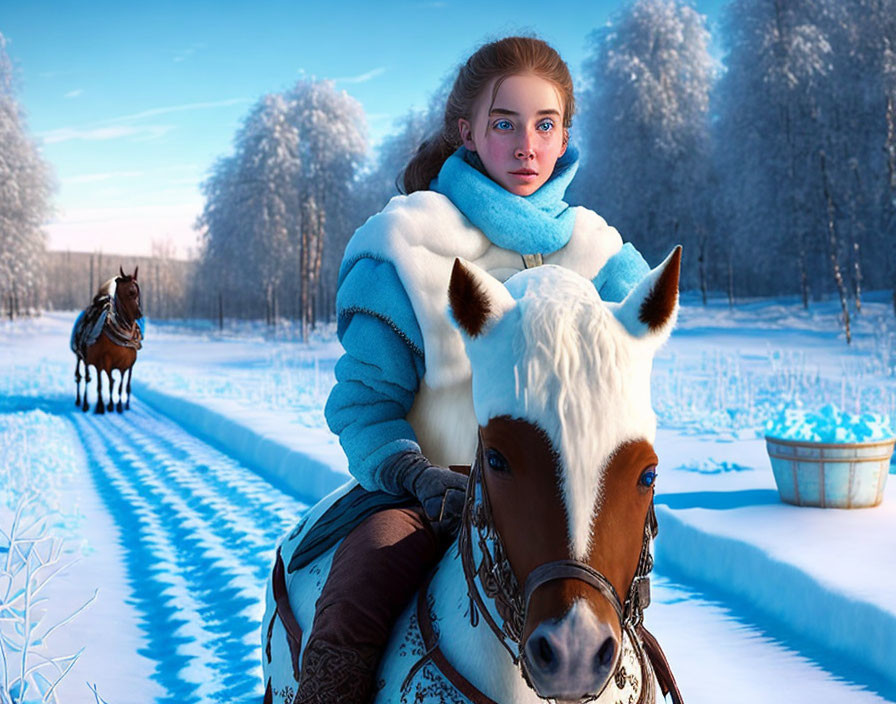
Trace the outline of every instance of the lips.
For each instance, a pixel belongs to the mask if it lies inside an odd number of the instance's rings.
[[[537,175],[537,171],[526,169],[510,172],[511,174],[516,175],[521,175],[525,176],[530,175]]]

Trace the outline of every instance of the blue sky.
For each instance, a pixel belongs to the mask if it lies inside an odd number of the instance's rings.
[[[147,255],[153,240],[172,242],[182,257],[197,245],[192,226],[203,205],[199,185],[216,158],[230,151],[232,135],[253,102],[266,93],[286,89],[303,75],[332,79],[365,107],[372,146],[391,131],[394,121],[410,109],[422,107],[441,80],[485,40],[521,31],[534,32],[557,48],[577,76],[584,58],[587,33],[607,22],[624,0],[551,2],[457,2],[437,0],[374,3],[349,1],[171,2],[141,3],[4,0],[0,14],[0,30],[8,40],[7,50],[18,68],[20,102],[57,180],[54,217],[46,228],[51,249]],[[698,0],[693,5],[715,23],[724,0]]]

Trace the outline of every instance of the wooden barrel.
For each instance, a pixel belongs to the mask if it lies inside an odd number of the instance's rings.
[[[824,443],[780,439],[766,436],[767,448],[779,493],[783,501],[796,505],[832,508],[859,508],[876,506],[881,502],[896,438],[858,443]]]

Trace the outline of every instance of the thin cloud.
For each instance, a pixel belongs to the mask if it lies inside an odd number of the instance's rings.
[[[101,120],[83,127],[65,127],[38,134],[47,144],[73,140],[102,141],[127,137],[132,137],[141,141],[157,139],[173,129],[173,125],[158,125],[134,126],[118,124],[166,114],[230,106],[249,102],[248,98],[236,98],[224,100],[192,103],[154,108],[136,113]]]
[[[175,127],[168,125],[152,125],[139,127],[131,126],[120,126],[89,128],[62,128],[43,132],[38,135],[46,144],[50,144],[76,140],[89,141],[105,141],[130,137],[142,140],[157,139],[170,131]]]
[[[174,62],[182,62],[196,53],[198,50],[206,48],[206,44],[202,43],[197,43],[186,49],[175,52],[173,59]]]
[[[65,93],[64,97],[67,99],[70,99],[78,97],[84,93],[83,89],[75,89]]]
[[[70,69],[68,70],[49,71],[41,72],[38,74],[41,78],[48,79],[64,76],[72,75],[76,72]]]
[[[63,184],[76,184],[100,182],[114,179],[133,178],[144,176],[144,171],[115,171],[102,173],[84,174],[61,180]]]
[[[337,78],[331,79],[337,83],[350,83],[354,84],[366,82],[386,72],[386,67],[379,67],[357,76]]]
[[[196,110],[209,109],[224,107],[250,102],[249,98],[235,98],[224,100],[192,103],[154,108],[140,112],[103,120],[99,124],[104,124],[137,120],[158,115]]]
[[[94,183],[112,180],[138,178],[162,175],[166,177],[170,174],[181,174],[185,172],[197,172],[200,168],[195,164],[174,164],[146,170],[116,171],[82,174],[63,179],[62,184],[73,184]],[[200,179],[199,174],[189,178],[179,176],[168,180],[168,183],[179,185],[183,184],[190,185],[198,183]]]

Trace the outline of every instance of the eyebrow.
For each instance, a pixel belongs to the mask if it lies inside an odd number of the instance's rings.
[[[501,108],[493,108],[489,114],[494,114],[514,116],[519,116],[518,112],[513,111]],[[553,115],[560,116],[560,111],[553,109],[544,109],[537,112],[536,114],[540,116],[543,115]]]

